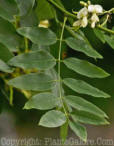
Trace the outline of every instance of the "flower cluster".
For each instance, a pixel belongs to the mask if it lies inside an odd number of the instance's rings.
[[[103,13],[103,9],[101,5],[96,5],[88,4],[90,5],[85,5],[84,8],[82,8],[77,14],[77,18],[79,19],[75,22],[74,22],[73,26],[76,27],[83,27],[83,28],[87,26],[90,21],[90,23],[92,28],[94,28],[97,22],[98,23],[99,22],[99,18],[98,15]]]

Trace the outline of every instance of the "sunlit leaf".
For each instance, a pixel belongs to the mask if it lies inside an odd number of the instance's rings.
[[[0,16],[5,19],[11,22],[14,21],[15,21],[14,15],[15,16],[16,14],[17,16],[19,12],[17,4],[15,1],[16,0],[0,0]]]
[[[109,44],[112,49],[114,49],[114,36],[111,36],[105,35],[105,39],[108,44]]]
[[[77,122],[72,122],[70,121],[69,123],[70,127],[72,130],[72,132],[73,130],[75,134],[81,139],[86,142],[87,138],[87,133],[86,128]]]
[[[17,32],[22,35],[26,37],[32,41],[34,43],[40,45],[50,45],[56,43],[57,40],[56,37],[55,33],[53,32],[49,29],[44,28],[32,27],[23,27],[18,29],[17,28]]]
[[[40,120],[39,125],[46,127],[54,128],[55,127],[59,127],[65,123],[66,122],[66,118],[64,114],[65,113],[63,113],[59,111],[54,110],[50,111],[43,115]]]
[[[55,66],[56,62],[56,61],[52,55],[45,51],[34,51],[36,52],[25,53],[17,56],[11,59],[8,63],[8,64],[13,66],[18,67],[25,69],[32,69],[37,68],[42,70],[45,69],[49,69]]]
[[[56,13],[54,9],[47,0],[38,0],[37,6],[36,9],[36,13],[38,17],[39,20],[43,20],[48,19],[46,20],[54,18]]]
[[[105,119],[105,118],[97,116],[98,115],[93,114],[83,111],[76,111],[72,113],[72,117],[74,121],[78,121],[82,123],[96,125],[105,125],[110,123]]]
[[[95,105],[88,101],[80,97],[71,95],[69,95],[65,97],[65,99],[67,103],[68,104],[74,108],[80,111],[83,111],[94,114],[101,117],[107,117],[107,115],[100,109]]]
[[[38,24],[37,16],[36,15],[34,11],[32,11],[26,15],[21,17],[20,20],[20,27],[31,27],[39,25]]]
[[[104,34],[102,31],[96,28],[94,30],[95,35],[97,36],[99,40],[101,40],[102,43],[105,43],[106,42]]]
[[[34,96],[30,98],[30,100],[25,104],[24,109],[33,109],[46,110],[51,109],[57,106],[58,99],[52,94],[47,92],[48,93],[42,93],[35,95]]]
[[[97,58],[102,58],[102,57],[97,51],[92,48],[92,46],[88,45],[86,41],[79,38],[75,39],[77,38],[68,37],[70,38],[68,38],[65,40],[68,46],[73,49],[77,51],[82,52],[87,55],[87,56],[92,57],[96,59]]]
[[[68,134],[68,127],[69,121],[67,120],[65,124],[61,126],[60,131],[60,136],[62,140],[63,145],[64,144],[67,138]]]
[[[99,97],[108,98],[111,96],[106,93],[92,86],[84,81],[80,80],[78,80],[70,78],[67,78],[63,80],[64,84],[70,88],[78,93],[90,95],[95,97]]]
[[[34,51],[49,50],[49,46],[40,46],[37,44],[33,44],[31,50]]]
[[[25,15],[30,12],[34,5],[35,1],[36,0],[16,0],[19,8],[20,13],[20,17],[21,16]]]
[[[82,75],[93,78],[104,78],[108,76],[109,76],[109,74],[105,72],[105,71],[98,67],[84,60],[82,60],[75,58],[70,58],[66,59],[63,61],[68,68],[71,69],[76,72]]]
[[[0,60],[0,71],[8,73],[12,73],[13,71],[4,61]]]
[[[17,51],[19,49],[21,41],[21,39],[17,34],[15,29],[13,25],[7,21],[1,18],[0,19],[0,42],[6,46],[6,47],[12,51]]]
[[[28,90],[37,91],[41,91],[48,90],[52,89],[55,84],[54,79],[49,76],[45,74],[41,73],[42,74],[36,73],[30,73],[32,74],[23,75],[15,78],[9,81],[8,84],[20,89]]]

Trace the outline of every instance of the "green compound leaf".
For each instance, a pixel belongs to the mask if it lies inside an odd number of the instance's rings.
[[[113,50],[114,48],[114,36],[111,36],[105,35],[105,39],[106,41]]]
[[[46,110],[51,109],[57,106],[58,99],[52,94],[47,92],[48,93],[42,93],[35,95],[34,96],[30,98],[30,100],[25,104],[24,109],[33,109]]]
[[[68,131],[69,121],[67,120],[65,124],[60,127],[60,136],[62,140],[62,144],[64,144],[66,140],[68,135]]]
[[[18,15],[23,16],[25,15],[31,11],[34,5],[35,1],[36,0],[16,0],[19,8],[20,13],[19,11],[20,14]]]
[[[67,78],[63,80],[64,84],[70,88],[78,93],[89,95],[96,97],[110,98],[109,97],[111,96],[106,93],[92,86],[84,81],[80,80],[78,80],[70,78]]]
[[[17,34],[15,29],[13,25],[7,21],[1,18],[0,19],[0,42],[6,46],[10,51],[18,51],[16,50],[20,47],[21,39]]]
[[[8,50],[9,49],[4,46],[5,45],[0,44],[0,59],[4,61],[5,62],[6,62],[12,58],[13,56],[13,54]]]
[[[81,139],[85,142],[87,141],[87,133],[86,128],[77,122],[71,122],[70,120],[69,125],[70,127],[73,132]]]
[[[0,71],[8,73],[12,73],[13,71],[4,61],[0,60]]]
[[[105,119],[106,118],[100,117],[99,116],[83,111],[76,111],[72,113],[72,117],[74,121],[77,121],[85,124],[100,125],[105,125],[110,123]]]
[[[48,46],[40,46],[37,44],[32,44],[31,50],[34,51],[39,51],[43,50],[41,51],[45,50],[46,51],[50,49],[50,47]]]
[[[69,47],[77,51],[82,52],[88,56],[96,59],[97,58],[103,59],[101,58],[103,58],[97,51],[93,49],[91,45],[87,45],[89,44],[84,40],[79,38],[75,39],[75,38],[70,37],[65,40],[65,41]]]
[[[82,75],[92,78],[104,78],[108,76],[109,76],[109,74],[100,68],[84,60],[82,60],[75,58],[69,58],[67,59],[66,59],[63,61],[66,66],[70,69]]]
[[[64,114],[65,113],[63,113],[60,111],[53,110],[51,111],[50,111],[43,115],[40,120],[39,125],[46,127],[52,128],[59,127],[65,123],[66,122],[66,118]]]
[[[102,31],[96,28],[93,29],[93,30],[95,34],[102,43],[105,43],[106,42],[104,34]]]
[[[80,111],[84,111],[101,117],[106,117],[107,119],[107,115],[100,109],[95,105],[90,102],[89,102],[86,100],[80,97],[71,95],[69,95],[65,97],[65,99],[67,103],[68,104],[74,108]]]
[[[0,17],[2,17],[2,18],[7,20],[11,22],[14,21],[15,21],[14,16],[17,15],[18,15],[19,11],[17,4],[15,1],[16,0],[0,0]]]
[[[32,74],[23,75],[13,79],[8,82],[8,84],[16,88],[18,88],[24,90],[40,91],[43,91],[52,89],[54,87],[55,83],[53,78],[45,74],[41,73],[30,73]]]
[[[49,29],[45,28],[31,27],[24,27],[17,29],[17,32],[22,35],[26,37],[32,41],[34,43],[40,45],[45,45],[43,46],[47,45],[45,46],[49,45],[53,45],[52,44],[56,43],[57,39],[55,33],[53,32]]]
[[[35,68],[43,70],[45,69],[49,69],[55,66],[56,65],[56,61],[52,55],[45,51],[35,51],[37,52],[33,52],[22,54],[12,58],[8,63],[9,65],[22,68],[25,69],[33,69]]]
[[[38,24],[38,20],[36,15],[34,11],[32,10],[33,11],[29,11],[31,12],[26,15],[21,17],[20,22],[20,27],[31,27],[39,25]]]
[[[45,20],[48,19],[46,20],[54,18],[56,13],[54,9],[47,0],[38,0],[37,6],[36,9],[36,13],[37,15],[39,20]]]

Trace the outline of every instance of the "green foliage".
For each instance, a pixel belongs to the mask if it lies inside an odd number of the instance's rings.
[[[101,117],[107,117],[107,116],[103,111],[93,104],[80,97],[71,95],[69,95],[65,97],[66,102],[71,106],[74,108],[78,109],[80,111],[84,111],[97,115]]]
[[[52,110],[48,112],[44,115],[42,117],[39,123],[39,125],[46,127],[54,128],[55,127],[59,127],[65,123],[66,122],[66,118],[65,115],[60,111]]]
[[[70,121],[69,126],[70,124],[70,127],[74,132],[78,137],[79,135],[79,138],[83,140],[85,142],[86,142],[87,136],[87,132],[85,127],[80,124],[76,121],[75,123]]]
[[[20,16],[24,16],[28,14],[28,12],[29,14],[32,9],[35,3],[35,0],[16,0],[19,10],[19,14]]]
[[[48,69],[49,69],[55,66],[56,65],[56,61],[53,56],[48,53],[49,52],[43,51],[36,51],[38,52],[33,52],[22,54],[12,58],[13,59],[9,60],[8,64],[12,66],[19,67],[25,69],[32,69],[36,68],[41,70]]]
[[[106,41],[110,46],[113,50],[114,48],[114,36],[112,36],[104,35]]]
[[[9,73],[13,72],[13,71],[4,61],[0,60],[0,71],[6,72]]]
[[[102,52],[98,49],[96,50],[86,36],[85,29],[88,30],[87,28],[83,29],[80,27],[72,27],[77,18],[76,14],[70,12],[73,5],[78,12],[79,7],[78,2],[72,0],[72,2],[67,1],[55,0],[1,0],[0,5],[0,74],[0,78],[3,82],[4,89],[5,93],[8,97],[8,102],[13,106],[13,88],[16,88],[25,95],[28,101],[24,104],[24,110],[29,110],[33,109],[42,110],[48,110],[41,118],[38,125],[50,128],[61,127],[60,135],[64,145],[64,143],[67,137],[69,127],[78,137],[84,141],[87,141],[87,135],[86,128],[80,124],[104,125],[109,124],[107,114],[94,104],[79,96],[73,95],[66,95],[65,85],[77,93],[83,95],[101,98],[108,98],[111,96],[104,92],[84,81],[85,78],[74,78],[70,74],[66,77],[62,76],[62,72],[64,72],[64,67],[72,72],[73,72],[91,79],[96,78],[101,82],[101,79],[109,76],[109,74],[101,68],[94,64],[95,60],[103,59],[103,56],[97,52]],[[108,18],[102,23],[99,21],[93,31],[95,35],[100,41],[100,43],[107,44],[114,50],[114,30],[108,28]],[[109,13],[113,14],[113,9],[112,9],[101,14],[101,18]],[[92,30],[88,21],[88,28]],[[65,10],[69,7],[70,11]],[[69,52],[73,52],[72,54],[68,54]],[[48,26],[44,23],[49,23]],[[65,66],[62,68],[61,64]],[[41,20],[47,20],[42,22]],[[0,93],[2,88],[0,87]]]
[[[74,113],[72,113],[72,117],[74,121],[78,121],[85,124],[99,125],[103,125],[108,124],[110,123],[105,119],[104,118],[94,114],[88,113],[90,112],[82,111],[74,111]]]
[[[73,79],[71,78],[65,78],[63,81],[65,85],[66,85],[70,88],[78,93],[90,95],[96,97],[102,97],[106,98],[110,97],[110,96],[102,91],[101,91],[98,89],[85,82],[85,81]]]
[[[96,59],[97,58],[102,58],[102,56],[91,47],[91,45],[86,42],[87,41],[82,39],[81,37],[81,39],[75,38],[70,38],[72,37],[66,39],[66,41],[67,45],[71,48],[77,51],[85,53],[87,56],[92,57]]]
[[[53,78],[46,74],[42,73],[30,73],[32,74],[23,75],[15,78],[9,81],[8,84],[15,87],[24,90],[22,89],[26,90],[39,91],[43,91],[52,89],[53,85],[54,87],[55,82]]]
[[[45,110],[51,109],[57,106],[58,98],[56,98],[53,94],[49,93],[41,93],[39,94],[38,94],[32,97],[25,105],[24,109],[34,109],[32,108],[36,109]]]
[[[43,46],[47,45],[51,45],[55,43],[56,43],[56,36],[51,30],[43,28],[33,27],[34,28],[30,27],[26,27],[22,28],[19,28],[17,31],[17,32],[25,37],[29,38],[33,43],[40,45],[45,45]]]
[[[47,0],[37,0],[38,4],[36,9],[36,13],[38,17],[39,20],[51,19],[55,17],[55,9],[49,4]]]
[[[0,2],[0,17],[1,17],[11,22],[16,20],[13,19],[15,19],[14,16],[19,14],[19,10],[16,2],[14,1],[16,0],[4,0],[6,1],[2,0]]]
[[[19,35],[17,35],[15,27],[9,22],[1,18],[0,19],[0,27],[1,25],[0,30],[0,42],[6,46],[10,51],[17,51],[19,49],[21,41],[21,39]]]
[[[98,67],[84,60],[82,60],[75,58],[67,58],[69,59],[65,59],[64,62],[67,67],[72,70],[82,75],[92,78],[103,78],[109,76],[109,74],[105,72],[105,71]],[[89,73],[88,71],[89,69]]]
[[[12,58],[13,57],[13,53],[11,51],[10,52],[8,48],[1,44],[0,45],[0,59],[1,59],[6,62]]]

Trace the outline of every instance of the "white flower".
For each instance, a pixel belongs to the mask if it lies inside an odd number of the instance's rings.
[[[81,20],[77,20],[79,21],[75,21],[73,24],[73,27],[76,27],[81,26]]]
[[[98,14],[103,12],[103,9],[101,5],[89,5],[88,8],[88,12],[93,13],[97,13]]]
[[[91,25],[92,28],[95,28],[96,23],[94,22],[92,22]]]
[[[99,22],[99,17],[94,13],[91,18],[91,21]]]
[[[102,13],[103,11],[103,7],[100,5],[95,5],[95,9],[97,13]]]
[[[93,28],[94,28],[96,23],[99,22],[99,17],[95,14],[97,13],[94,13],[91,18],[91,23],[92,21],[91,26]]]
[[[81,25],[84,29],[88,24],[88,20],[87,17],[83,17],[83,19],[81,21]]]
[[[73,23],[74,28],[75,27],[79,27],[80,26],[84,28],[88,25],[88,20],[86,16],[81,19]]]
[[[49,26],[49,21],[47,20],[43,20],[42,22],[41,20],[38,26],[39,27],[48,28]]]
[[[92,13],[93,12],[95,11],[95,6],[93,5],[89,5],[88,8],[88,12]]]
[[[78,12],[77,17],[79,19],[80,19],[88,15],[88,9],[85,7],[83,8]]]
[[[81,26],[82,27],[86,27],[88,23],[88,18],[87,20],[88,14],[88,9],[85,7],[83,8],[78,12],[77,17],[79,20],[75,22],[74,22],[73,26],[76,27]]]

